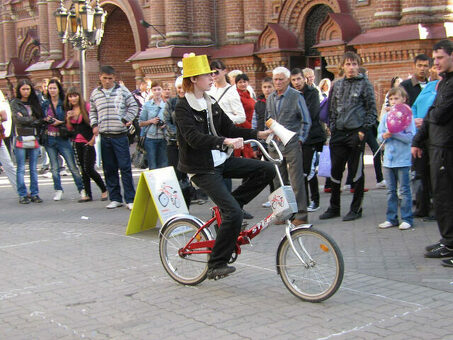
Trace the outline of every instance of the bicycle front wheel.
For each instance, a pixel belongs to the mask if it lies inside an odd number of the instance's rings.
[[[279,246],[277,254],[277,269],[283,282],[291,293],[305,301],[314,302],[320,302],[329,298],[337,291],[341,284],[344,272],[344,264],[342,255],[340,250],[336,243],[326,234],[316,229],[311,228],[309,229],[296,229],[291,232],[291,236],[295,249],[307,265],[305,265],[301,262],[294,252],[287,237],[282,240]]]
[[[162,264],[169,275],[176,281],[182,284],[189,285],[195,285],[205,280],[208,268],[207,263],[209,258],[209,254],[192,254],[180,255],[179,250],[186,245],[198,230],[198,226],[190,220],[183,219],[181,220],[176,220],[164,228],[161,232],[161,236],[159,244],[159,251]],[[192,242],[208,241],[206,232],[203,229]],[[207,250],[205,249],[196,249],[199,250]]]

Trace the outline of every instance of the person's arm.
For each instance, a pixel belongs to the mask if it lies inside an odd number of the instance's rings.
[[[32,116],[28,116],[28,114],[24,115],[24,114],[25,113],[21,112],[21,108],[25,108],[24,106],[18,103],[19,99],[17,99],[13,101],[11,106],[12,116],[15,123],[24,126],[32,126],[33,123],[36,119]]]
[[[365,115],[363,127],[360,130],[365,134],[369,128],[375,126],[377,119],[377,115],[375,97],[373,85],[367,79],[364,90],[364,99]]]
[[[298,101],[297,106],[298,104],[300,111],[301,109],[301,115],[302,123],[299,135],[299,137],[303,144],[308,137],[309,132],[312,124],[311,117],[304,99],[302,95],[300,95],[298,99]]]
[[[413,118],[409,126],[401,132],[393,134],[392,137],[397,140],[405,144],[411,144],[412,141],[416,132],[416,129],[414,120]]]
[[[90,107],[89,114],[90,124],[93,130],[93,134],[96,136],[97,136],[99,132],[98,121],[98,113],[95,102],[94,98],[95,94],[92,93],[91,97],[90,98]]]
[[[386,123],[387,113],[385,113],[381,118],[380,122],[379,123],[377,137],[378,142],[380,143],[384,142],[383,134],[388,131],[387,130]]]
[[[428,111],[429,119],[430,123],[433,123],[437,125],[445,125],[452,119],[453,115],[452,116],[453,108],[453,91],[450,91],[450,93],[446,93],[442,90],[438,92],[434,103]],[[448,86],[444,82],[443,87]],[[453,88],[450,84],[450,89],[453,89]]]
[[[221,100],[225,100],[228,101],[230,107],[232,112],[233,122],[235,124],[240,124],[245,122],[246,120],[246,116],[240,97],[238,93],[235,89],[229,89],[228,91]]]
[[[0,110],[0,122],[7,121],[7,115],[6,111],[2,110],[1,112]]]
[[[336,111],[335,109],[337,105],[336,100],[337,82],[333,82],[328,98],[328,104],[327,102],[328,108],[328,112],[329,128],[332,134],[335,130],[336,126],[336,120],[337,116]]]
[[[164,121],[164,122],[168,131],[171,135],[175,135],[176,133],[176,126],[173,124],[171,115],[174,110],[174,106],[172,102],[172,99],[171,99],[166,103],[165,108],[163,113]]]
[[[125,103],[126,109],[125,115],[126,116],[122,117],[127,123],[131,122],[137,117],[138,111],[138,105],[135,99],[132,95],[129,90],[123,86],[122,87],[122,91]]]
[[[206,150],[225,150],[224,143],[225,137],[216,136],[203,133],[200,129],[188,105],[183,105],[180,103],[175,107],[176,122],[178,127],[178,131],[184,139],[191,147],[195,149]]]

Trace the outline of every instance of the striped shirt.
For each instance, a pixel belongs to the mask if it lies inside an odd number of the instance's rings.
[[[90,97],[90,111],[89,115],[91,127],[98,126],[100,133],[115,134],[125,133],[128,131],[123,121],[130,122],[137,116],[138,110],[138,106],[134,98],[128,89],[121,85],[117,84],[111,89],[107,90],[100,87],[94,89]]]

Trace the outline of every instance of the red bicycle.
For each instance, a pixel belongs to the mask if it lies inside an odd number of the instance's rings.
[[[273,159],[259,142],[254,140],[247,140],[244,144],[253,142],[257,144],[265,157],[276,165],[277,175],[282,186],[271,194],[269,200],[278,203],[272,206],[273,212],[265,218],[250,228],[241,232],[237,240],[236,247],[229,263],[235,262],[241,252],[241,246],[251,243],[252,239],[269,226],[275,219],[286,220],[285,234],[279,245],[276,258],[277,270],[284,284],[291,293],[305,301],[319,302],[329,298],[337,291],[341,284],[344,273],[344,264],[341,252],[335,241],[325,233],[315,229],[310,224],[295,226],[290,222],[290,218],[298,211],[294,194],[290,186],[284,186],[277,164],[282,161],[283,157],[275,142],[270,142],[279,155],[279,159]],[[168,274],[176,281],[185,285],[197,285],[206,279],[208,267],[208,260],[215,242],[213,232],[216,226],[221,226],[221,215],[218,207],[212,207],[213,217],[205,222],[192,215],[176,215],[166,221],[160,231],[159,250],[161,261]]]

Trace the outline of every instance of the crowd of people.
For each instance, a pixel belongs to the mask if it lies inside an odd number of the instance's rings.
[[[38,91],[28,79],[17,82],[15,97],[10,103],[14,126],[13,153],[17,165],[15,169],[4,140],[1,145],[0,161],[22,204],[40,203],[37,165],[40,154],[49,158],[55,193],[53,201],[64,199],[60,175],[62,161],[71,174],[80,196],[79,203],[94,200],[90,182],[94,181],[100,190],[100,200],[111,200],[106,207],[112,209],[125,205],[132,210],[135,195],[130,144],[143,137],[148,169],[173,166],[188,204],[199,197],[210,198],[221,208],[223,221],[209,265],[211,277],[235,271],[227,263],[232,251],[232,242],[240,231],[243,218],[253,218],[243,207],[268,185],[271,192],[280,185],[270,163],[262,162],[258,147],[243,144],[244,139],[265,139],[271,132],[264,123],[271,118],[296,134],[287,144],[275,137],[284,160],[279,167],[284,184],[292,186],[297,202],[297,211],[292,222],[296,226],[308,222],[309,213],[320,209],[319,181],[316,172],[320,154],[327,144],[331,163],[330,177],[326,178],[324,191],[330,193],[329,207],[318,218],[327,219],[340,217],[341,190],[351,190],[353,198],[347,214],[343,216],[343,221],[351,221],[363,217],[362,202],[366,189],[364,185],[364,155],[366,143],[372,149],[377,188],[387,188],[387,209],[384,221],[377,226],[381,229],[395,227],[404,230],[414,228],[414,217],[437,221],[441,237],[440,241],[427,247],[425,256],[431,258],[452,257],[441,262],[445,266],[453,267],[453,212],[450,193],[453,189],[452,91],[453,57],[453,42],[444,39],[433,47],[433,59],[421,53],[414,58],[414,74],[406,80],[397,75],[391,81],[381,109],[378,113],[373,85],[361,65],[361,58],[355,52],[345,52],[340,64],[340,77],[336,79],[321,79],[316,86],[314,70],[308,69],[276,67],[270,76],[262,80],[260,89],[252,89],[248,75],[239,70],[229,71],[222,60],[214,60],[209,64],[206,56],[183,57],[183,65],[193,64],[172,85],[155,80],[141,80],[137,89],[131,92],[117,80],[115,70],[109,66],[100,67],[99,86],[91,93],[88,103],[76,87],[65,90],[57,79],[50,80],[45,90]],[[412,109],[412,122],[396,132],[389,132],[388,117],[403,103]],[[96,170],[96,136],[100,136],[100,149],[104,178]],[[28,158],[30,173],[30,187],[25,184],[25,163]],[[233,190],[231,178],[243,178],[242,184]],[[342,177],[347,164],[348,173],[346,184],[342,187]],[[269,148],[270,156],[276,156],[276,150]],[[264,202],[262,207],[270,207],[270,202]],[[8,119],[3,110],[1,120]]]

